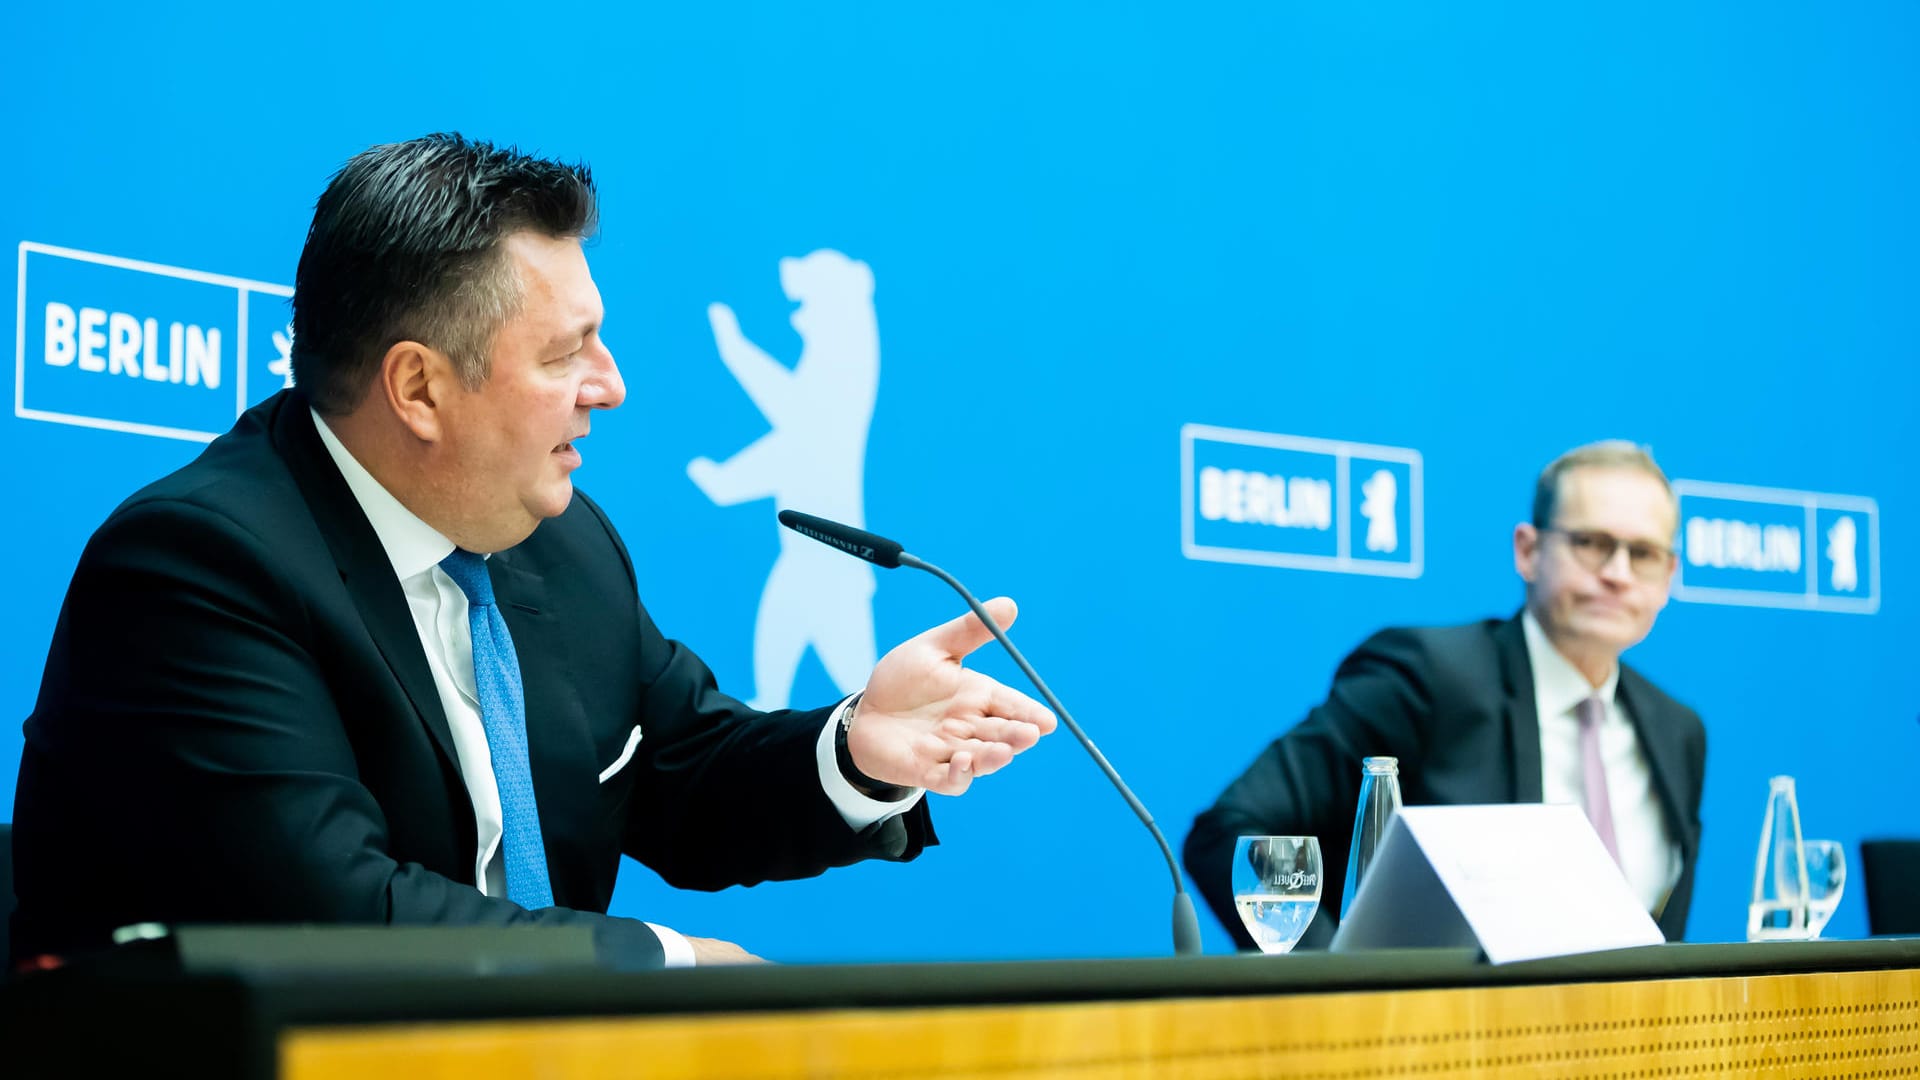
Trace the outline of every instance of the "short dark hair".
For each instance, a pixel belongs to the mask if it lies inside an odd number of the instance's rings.
[[[500,326],[519,308],[521,288],[501,242],[509,234],[530,229],[551,237],[589,237],[597,225],[597,193],[588,167],[535,157],[449,132],[376,146],[356,154],[333,176],[318,202],[296,275],[291,360],[296,384],[306,392],[318,412],[335,415],[351,411],[365,397],[382,356],[397,342],[414,340],[448,354],[468,389],[478,388],[488,376],[490,346]]]
[[[1561,480],[1567,472],[1584,467],[1637,469],[1660,482],[1674,508],[1676,524],[1678,519],[1677,497],[1670,481],[1647,448],[1625,440],[1607,440],[1577,447],[1562,454],[1544,468],[1538,478],[1532,508],[1532,523],[1537,530],[1552,527],[1559,503]]]

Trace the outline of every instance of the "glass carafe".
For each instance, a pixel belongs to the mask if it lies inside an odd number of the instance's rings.
[[[1369,868],[1378,847],[1384,840],[1393,817],[1402,804],[1396,758],[1381,756],[1363,758],[1363,773],[1339,915],[1344,918]]]
[[[1809,888],[1805,848],[1793,777],[1787,776],[1771,777],[1767,806],[1761,830],[1749,914],[1748,941],[1805,939],[1813,935],[1809,917]]]

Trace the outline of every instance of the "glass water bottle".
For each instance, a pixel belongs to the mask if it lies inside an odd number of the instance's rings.
[[[1809,887],[1804,843],[1793,777],[1777,776],[1771,778],[1767,807],[1760,834],[1748,926],[1748,941],[1795,940],[1811,937],[1809,917]]]
[[[1362,780],[1356,812],[1348,865],[1342,894],[1340,915],[1344,919],[1379,846],[1384,841],[1393,817],[1402,804],[1396,758],[1382,756],[1364,758]]]

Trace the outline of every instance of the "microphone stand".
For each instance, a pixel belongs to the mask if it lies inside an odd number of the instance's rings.
[[[957,579],[939,567],[901,550],[897,557],[898,563],[928,572],[946,583],[956,591],[1039,691],[1048,704],[1097,764],[1152,835],[1162,853],[1172,877],[1174,889],[1172,925],[1176,955],[1198,955],[1201,951],[1198,924],[1191,896],[1185,889],[1177,863],[1169,844],[1148,810],[1134,794],[1109,762],[983,606]]]

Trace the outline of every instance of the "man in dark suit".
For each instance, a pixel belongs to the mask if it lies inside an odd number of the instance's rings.
[[[922,790],[957,794],[1053,729],[1053,717],[1032,701],[960,665],[989,635],[971,614],[909,640],[880,660],[864,693],[829,709],[760,713],[721,693],[699,658],[659,632],[638,599],[635,566],[605,513],[570,482],[593,411],[618,406],[625,389],[600,330],[604,311],[580,246],[596,223],[597,199],[588,171],[446,135],[368,149],[346,164],[321,197],[297,274],[293,362],[298,385],[253,408],[192,464],[131,497],[93,535],[69,587],[26,738],[16,801],[16,957],[87,949],[133,922],[588,924],[606,961],[636,967],[749,959],[738,946],[604,914],[623,851],[679,886],[704,889],[807,875],[864,858],[911,859],[934,840]]]
[[[1242,947],[1254,946],[1233,905],[1230,859],[1239,835],[1311,835],[1320,838],[1325,872],[1320,909],[1301,943],[1324,946],[1337,923],[1364,757],[1397,757],[1404,801],[1410,805],[1569,801],[1583,806],[1633,888],[1671,941],[1683,937],[1699,843],[1706,733],[1697,715],[1618,660],[1621,653],[1644,638],[1669,595],[1678,511],[1671,485],[1647,452],[1629,443],[1606,442],[1574,449],[1547,466],[1538,480],[1531,521],[1513,529],[1515,565],[1526,586],[1526,605],[1515,617],[1451,627],[1382,630],[1340,664],[1327,700],[1265,750],[1196,821],[1184,847],[1185,866],[1221,921]]]

